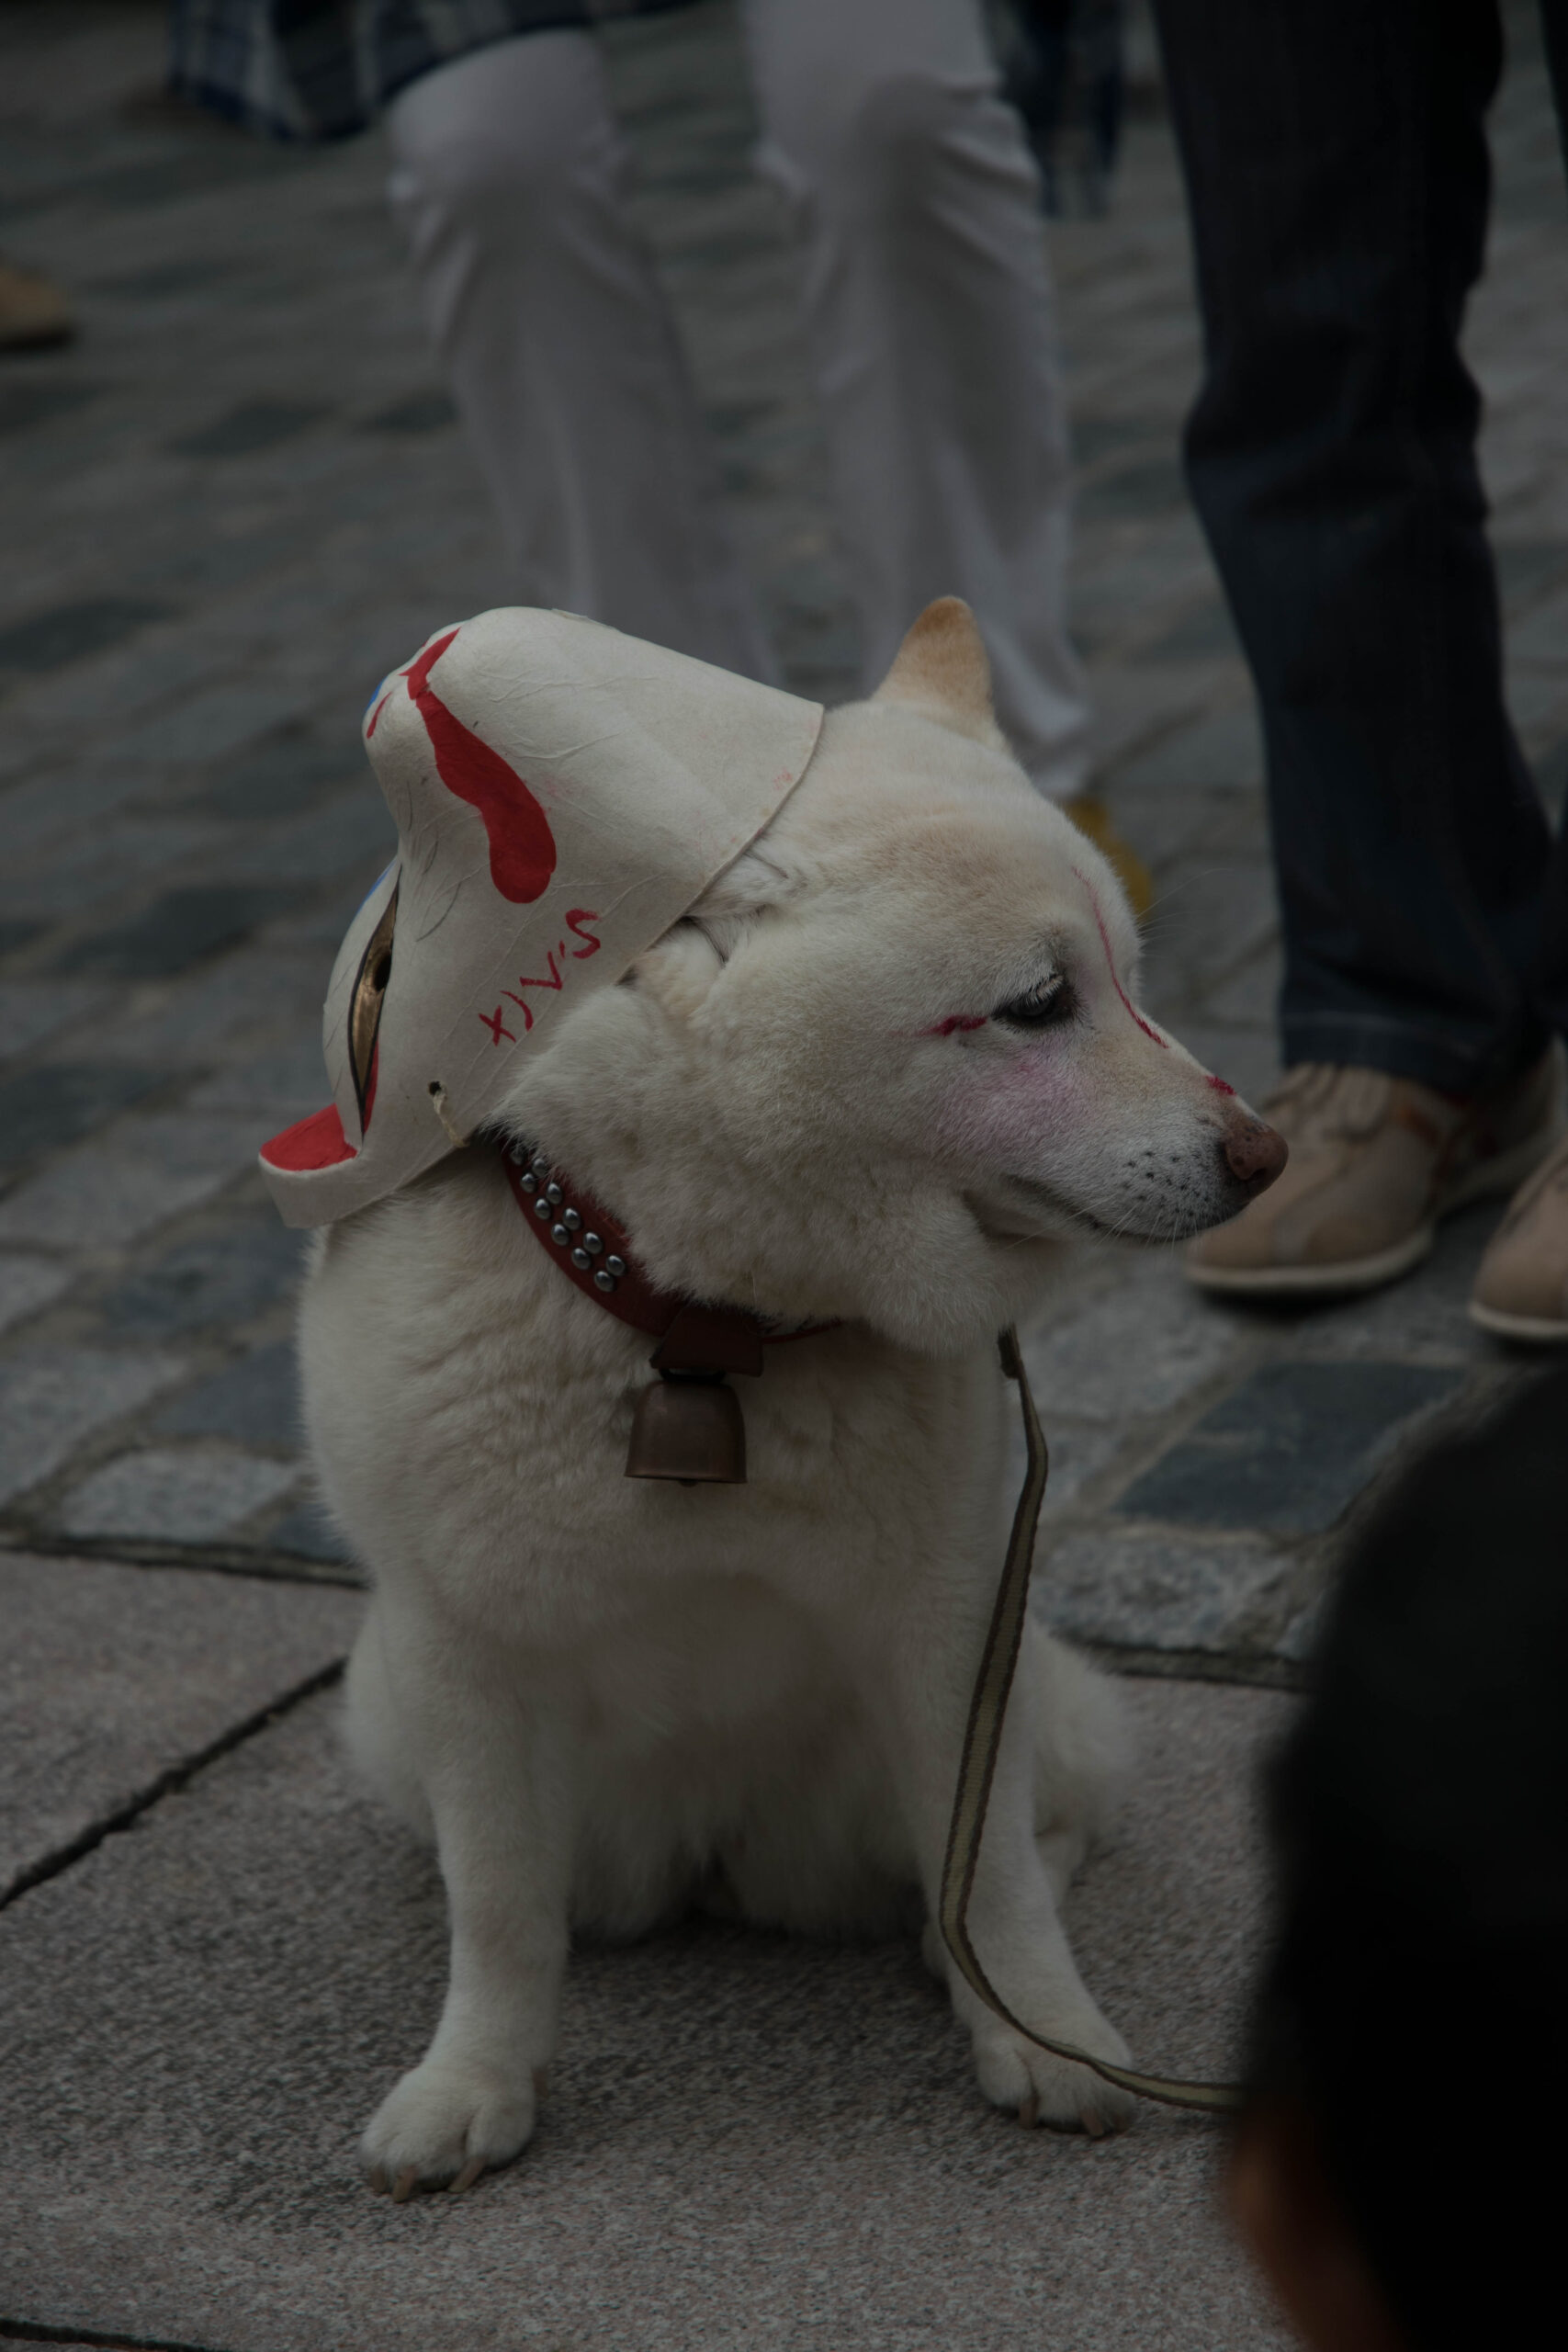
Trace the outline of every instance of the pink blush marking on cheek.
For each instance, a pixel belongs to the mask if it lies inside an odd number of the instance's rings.
[[[1033,1054],[1012,1060],[988,1057],[963,1062],[964,1076],[935,1111],[931,1129],[938,1143],[971,1160],[976,1156],[1000,1169],[1032,1165],[1045,1136],[1068,1135],[1085,1124],[1086,1109],[1080,1082],[1068,1065],[1054,1057]]]
[[[986,1026],[988,1016],[962,1016],[954,1014],[918,1034],[923,1036],[946,1037],[957,1032],[972,1032]]]
[[[1235,1089],[1215,1074],[1208,1073],[1205,1079],[1206,1084],[1220,1094],[1229,1097],[1235,1096]]]
[[[1116,970],[1107,930],[1095,891],[1086,876],[1076,867],[1072,872],[1084,887],[1089,898],[1114,989],[1127,1013],[1140,1030],[1164,1049],[1168,1044],[1139,1012],[1126,994]]]

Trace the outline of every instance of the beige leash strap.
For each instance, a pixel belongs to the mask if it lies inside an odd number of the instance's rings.
[[[1034,1544],[1048,1473],[1047,1451],[1014,1329],[1009,1328],[998,1339],[1002,1369],[1018,1385],[1027,1451],[1027,1468],[972,1701],[954,1798],[940,1894],[939,1922],[947,1946],[971,1988],[997,2016],[1035,2046],[1086,2066],[1111,2084],[1145,2098],[1177,2107],[1230,2112],[1242,2103],[1238,2086],[1163,2078],[1109,2064],[1071,2044],[1046,2039],[1024,2025],[997,1996],[975,1951],[965,1923],[1005,1716],[1024,1626]]]

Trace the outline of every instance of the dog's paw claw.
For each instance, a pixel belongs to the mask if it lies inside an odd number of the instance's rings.
[[[1131,2094],[1105,2081],[1079,2064],[1057,2058],[988,2021],[976,2034],[976,2052],[980,2087],[996,2107],[1013,2111],[1019,2123],[1029,2129],[1040,2123],[1058,2131],[1077,2132],[1097,2139],[1126,2129],[1134,2120],[1137,2104]],[[1074,2020],[1059,2028],[1060,2038],[1113,2063],[1126,2064],[1128,2054],[1122,2038],[1099,2017],[1089,2020]]]
[[[360,2152],[371,2186],[385,2194],[389,2181],[394,2203],[406,2203],[416,2188],[451,2188],[463,2194],[485,2170],[508,2163],[525,2146],[534,2129],[536,2097],[528,2073],[520,2078],[486,2064],[434,2063],[428,2059],[396,2085],[367,2128]]]

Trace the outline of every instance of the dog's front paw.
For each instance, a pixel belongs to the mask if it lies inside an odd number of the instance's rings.
[[[360,2155],[372,2186],[403,2202],[416,2188],[451,2187],[457,2193],[467,2190],[485,2169],[506,2164],[518,2154],[533,2133],[543,2070],[531,2078],[487,2063],[427,2059],[399,2081],[370,2121],[362,2139]]]
[[[1133,2095],[1105,2081],[1089,2068],[1042,2051],[996,2020],[988,2019],[976,2028],[974,2041],[978,2077],[982,2090],[994,2104],[1016,2113],[1021,2123],[1084,2132],[1093,2138],[1125,2130],[1133,2122],[1136,2103]],[[1128,2065],[1131,2057],[1123,2039],[1095,2010],[1083,2015],[1065,2017],[1042,2029],[1056,2039],[1113,2064]]]

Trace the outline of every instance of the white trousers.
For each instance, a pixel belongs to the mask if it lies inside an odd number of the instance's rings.
[[[976,611],[995,669],[998,717],[1040,788],[1064,797],[1083,782],[1089,719],[1082,676],[1064,628],[1069,460],[1036,177],[1016,117],[998,98],[976,0],[741,0],[764,139],[758,161],[790,194],[806,245],[805,317],[827,436],[839,532],[850,570],[869,692],[918,611],[935,595],[962,594]],[[777,671],[726,525],[716,466],[669,310],[622,202],[626,154],[592,35],[560,30],[525,36],[472,51],[408,86],[390,105],[391,202],[406,231],[437,350],[499,511],[523,601],[574,610],[730,669],[769,679]]]

